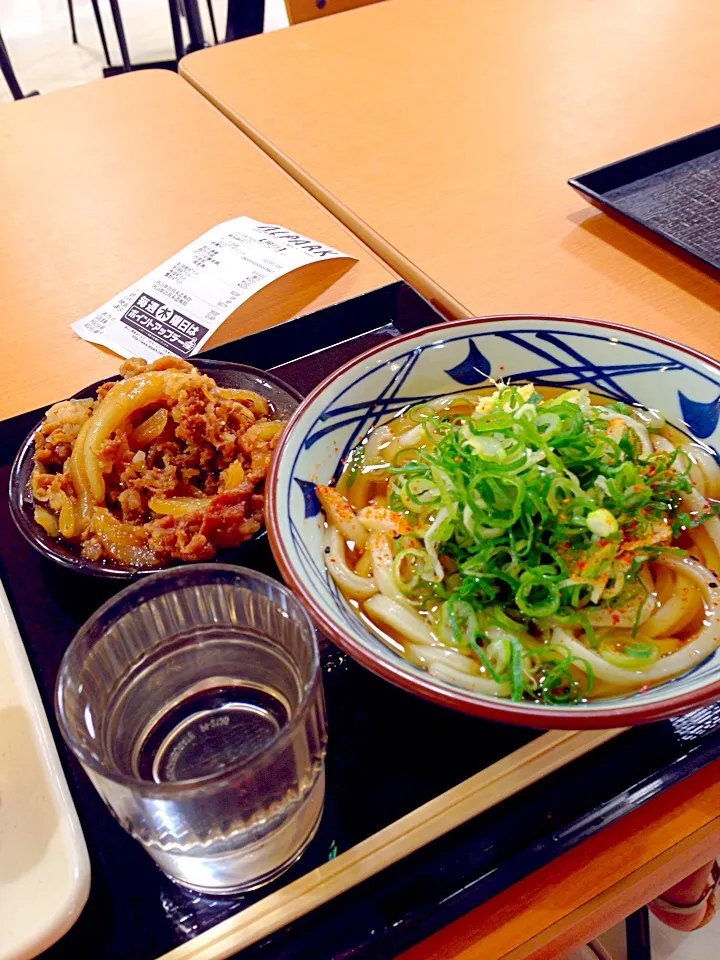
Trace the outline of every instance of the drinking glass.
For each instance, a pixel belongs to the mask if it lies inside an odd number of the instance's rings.
[[[255,888],[277,876],[298,858],[317,828],[323,807],[326,722],[318,649],[314,629],[302,605],[290,591],[271,578],[241,567],[212,563],[168,570],[148,576],[112,597],[79,631],[62,660],[56,692],[56,707],[62,733],[115,817],[173,880],[192,889],[217,895]]]

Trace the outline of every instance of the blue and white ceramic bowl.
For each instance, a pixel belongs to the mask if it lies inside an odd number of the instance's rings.
[[[304,601],[320,628],[359,662],[398,685],[440,703],[497,720],[543,727],[614,727],[672,716],[720,698],[720,651],[684,675],[647,690],[597,702],[560,706],[512,702],[462,690],[432,677],[392,651],[361,623],[324,569],[321,542],[323,518],[313,487],[339,475],[341,461],[372,427],[387,420],[406,405],[447,393],[490,385],[489,379],[510,379],[566,388],[583,386],[609,397],[660,409],[670,422],[717,450],[720,444],[720,363],[681,345],[634,329],[595,321],[555,317],[509,316],[444,323],[396,339],[367,352],[335,371],[298,408],[283,436],[269,480],[268,523],[271,546],[284,577]]]

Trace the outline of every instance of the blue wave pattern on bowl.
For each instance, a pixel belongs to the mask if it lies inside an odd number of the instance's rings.
[[[720,412],[720,380],[713,368],[668,345],[622,331],[604,333],[579,322],[538,320],[535,327],[519,321],[493,321],[466,326],[446,339],[438,334],[408,349],[406,343],[391,344],[359,370],[352,370],[331,384],[318,400],[322,409],[310,408],[286,454],[291,467],[281,472],[278,504],[284,503],[292,548],[307,580],[331,610],[335,620],[358,637],[384,659],[396,662],[400,659],[363,625],[329,576],[322,561],[319,530],[322,518],[313,485],[336,478],[346,457],[374,426],[387,421],[407,406],[439,396],[489,386],[495,380],[532,381],[541,385],[567,388],[584,387],[613,399],[659,408],[674,425],[717,449]],[[653,699],[662,688],[689,689],[720,671],[720,654],[716,653],[684,675],[652,688],[613,699]],[[407,661],[402,661],[409,672],[422,672]]]

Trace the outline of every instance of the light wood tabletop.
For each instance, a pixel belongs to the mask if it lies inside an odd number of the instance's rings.
[[[91,382],[117,371],[119,358],[79,339],[69,324],[92,311],[215,224],[240,215],[282,224],[357,257],[360,262],[305,309],[311,310],[361,294],[396,279],[375,256],[186,83],[167,71],[144,71],[0,107],[0,181],[3,199],[0,226],[3,349],[0,353],[0,418],[62,398]]]
[[[465,0],[388,0],[189,56],[181,63],[181,72],[398,271],[455,316],[526,311],[591,316],[652,329],[716,354],[720,284],[595,211],[565,183],[568,177],[719,121],[720,85],[709,81],[714,71],[720,24],[720,5],[702,0]]]
[[[399,960],[562,960],[571,949],[594,938],[712,858],[720,849],[720,760],[716,761],[585,841],[400,956]]]
[[[421,0],[390,0],[190,56],[181,63],[181,73],[401,274],[453,316],[523,312],[582,315],[621,322],[673,337],[716,356],[720,355],[720,283],[594,210],[565,183],[571,176],[713,124],[720,120],[720,85],[713,82],[720,23],[720,5],[701,0],[459,0],[444,4]],[[720,764],[716,762],[408,952],[406,960],[558,960],[568,948],[600,932],[714,855],[720,848]]]

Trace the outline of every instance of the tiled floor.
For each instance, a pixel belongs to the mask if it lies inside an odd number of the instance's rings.
[[[101,78],[104,61],[90,0],[74,0],[79,44],[72,45],[66,0],[0,0],[0,30],[7,46],[20,84],[24,91],[36,89],[43,93]],[[174,54],[166,0],[121,0],[121,6],[132,62],[170,59]],[[653,960],[716,960],[720,953],[717,942],[720,937],[720,918],[701,930],[688,935],[670,930],[652,918]],[[621,924],[604,935],[600,940],[615,960],[626,960],[624,930]],[[265,30],[288,26],[283,0],[266,0]],[[109,9],[105,0],[99,0],[113,63],[120,64],[120,58]],[[218,30],[224,30],[227,0],[213,0]],[[9,91],[0,77],[0,103],[12,100]],[[202,0],[200,5],[207,21],[206,3]],[[211,36],[208,20],[205,35]]]
[[[720,936],[720,918],[716,918],[707,926],[689,934],[685,934],[670,929],[651,916],[650,920],[651,930],[652,960],[716,960],[720,955],[718,940]],[[627,960],[624,924],[620,924],[600,936],[599,941],[613,960]],[[589,950],[582,948],[565,957],[564,960],[592,960],[596,956]]]
[[[650,922],[651,928],[652,960],[716,960],[720,955],[720,948],[718,944],[720,937],[720,917],[716,917],[705,927],[688,934],[675,931],[667,927],[651,915]],[[626,960],[624,925],[618,925],[598,939],[615,960]]]
[[[43,93],[101,78],[105,63],[90,0],[74,0],[74,4],[79,42],[76,46],[71,41],[67,0],[0,0],[0,31],[7,47],[20,85],[24,92],[38,90]],[[170,59],[174,56],[167,0],[120,0],[131,61],[136,62]],[[266,0],[265,30],[288,26],[283,0]],[[119,65],[121,61],[107,0],[99,0],[113,64]],[[212,0],[218,31],[223,33],[228,0]],[[200,0],[200,7],[205,19],[206,37],[211,37],[206,0]],[[0,75],[0,103],[12,100],[4,81]]]

